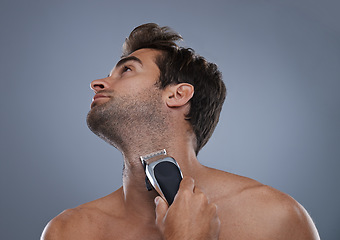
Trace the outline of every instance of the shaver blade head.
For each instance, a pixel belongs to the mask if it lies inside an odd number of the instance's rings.
[[[153,158],[157,156],[164,155],[168,154],[167,153],[165,149],[164,149],[154,152],[148,154],[143,156],[140,156],[140,159],[143,165],[144,165],[145,161],[147,161],[149,159]]]

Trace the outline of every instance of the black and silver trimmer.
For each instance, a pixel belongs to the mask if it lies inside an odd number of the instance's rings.
[[[182,173],[178,164],[175,159],[167,155],[165,148],[163,150],[151,153],[147,155],[139,157],[142,163],[146,174],[146,186],[149,191],[155,189],[162,198],[167,202],[169,206],[171,205],[177,192],[179,188],[180,183],[183,177]]]

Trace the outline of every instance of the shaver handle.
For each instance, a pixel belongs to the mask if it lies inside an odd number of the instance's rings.
[[[155,166],[154,170],[154,174],[157,181],[161,190],[163,193],[169,205],[169,207],[172,203],[179,188],[180,183],[182,179],[181,171],[180,170],[174,163],[166,161],[162,162],[161,162]]]

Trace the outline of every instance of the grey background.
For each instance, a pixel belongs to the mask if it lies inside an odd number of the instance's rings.
[[[37,1],[2,1],[0,8],[1,40],[1,64],[0,173],[0,239],[38,239],[46,223],[61,211],[109,194],[121,185],[122,158],[119,152],[98,138],[87,129],[85,120],[93,94],[89,87],[91,80],[106,76],[119,58],[121,46],[125,38],[135,26],[151,21],[170,26],[183,35],[185,41],[182,45],[194,48],[197,52],[220,66],[228,89],[228,95],[219,124],[211,140],[198,156],[203,164],[253,178],[289,194],[306,207],[313,218],[323,239],[335,240],[340,238],[339,146],[340,33],[339,1],[325,0],[291,0],[165,1]]]

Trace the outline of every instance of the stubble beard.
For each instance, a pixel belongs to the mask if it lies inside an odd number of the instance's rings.
[[[92,108],[88,114],[87,119],[87,124],[91,131],[104,140],[118,149],[124,154],[134,149],[149,151],[144,148],[154,149],[156,145],[162,146],[161,140],[164,139],[164,134],[169,126],[169,118],[162,105],[160,89],[156,89],[138,94],[138,96],[129,95],[121,96],[116,96],[112,98],[107,102]]]

